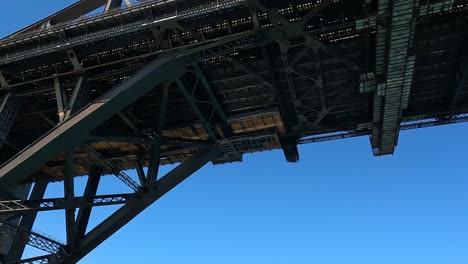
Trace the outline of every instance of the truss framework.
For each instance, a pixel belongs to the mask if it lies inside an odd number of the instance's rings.
[[[332,46],[323,38],[316,37],[324,30],[311,28],[311,21],[339,1],[319,1],[309,6],[301,17],[290,17],[293,12],[265,5],[265,0],[224,0],[215,5],[208,3],[182,10],[175,9],[161,17],[151,13],[155,4],[164,7],[165,1],[143,1],[135,6],[128,0],[82,1],[13,35],[28,37],[42,31],[59,35],[59,42],[46,43],[34,50],[18,50],[0,58],[0,67],[11,63],[64,51],[70,67],[62,72],[22,81],[10,85],[11,76],[0,71],[0,91],[8,91],[0,107],[0,148],[3,142],[13,149],[15,144],[8,141],[8,134],[20,105],[16,99],[32,97],[50,91],[56,104],[57,123],[42,112],[38,115],[54,128],[0,167],[0,191],[5,194],[29,178],[31,174],[57,155],[62,155],[64,198],[43,198],[47,182],[38,180],[29,199],[8,199],[0,201],[0,215],[20,220],[19,226],[7,221],[0,221],[0,234],[13,239],[14,245],[3,259],[3,263],[76,263],[146,208],[210,161],[214,164],[242,161],[242,154],[281,147],[288,161],[295,162],[299,160],[297,145],[302,144],[369,135],[376,155],[391,154],[397,142],[398,131],[467,121],[466,115],[456,114],[433,119],[402,117],[408,107],[415,61],[412,48],[416,24],[421,17],[451,11],[454,2],[422,5],[417,0],[400,0],[391,5],[386,1],[379,1],[378,13],[352,23],[357,30],[376,28],[376,44],[375,69],[354,59],[353,54],[345,55],[338,45]],[[263,87],[271,93],[261,102],[265,110],[277,105],[285,131],[264,129],[261,133],[248,133],[235,137],[228,112],[202,66],[207,62],[226,61],[256,82],[250,86]],[[104,63],[96,56],[98,64],[87,68],[85,59],[77,56],[79,47],[147,29],[155,39],[148,44],[149,52]],[[361,93],[374,92],[373,122],[364,123],[352,130],[307,136],[320,128],[326,130],[328,118],[342,106],[354,103],[349,100],[361,84]],[[195,31],[180,21],[237,8],[248,8],[251,16],[247,22],[239,18],[236,23],[252,24],[252,28],[232,33],[233,21],[224,25],[229,33],[221,37],[203,30]],[[205,132],[201,139],[175,138],[162,135],[169,122],[167,118],[170,97],[178,92],[198,122],[193,126]],[[81,36],[73,36],[65,34],[72,26],[81,27],[79,20],[67,24],[64,17],[75,18],[99,7],[104,7],[104,14],[81,20],[90,24],[105,16],[124,16],[129,12],[145,12],[144,21]],[[119,165],[91,145],[97,142],[122,142],[150,152],[147,165],[141,155],[134,157],[138,182],[132,179]],[[61,242],[31,229],[38,212],[64,210],[67,242]],[[139,119],[131,111],[132,104],[155,89],[159,98],[150,130],[141,130]],[[83,197],[75,197],[74,178],[77,167],[75,148],[83,149],[93,159]],[[130,188],[129,194],[96,195],[103,171],[113,174]],[[339,86],[341,90],[331,93],[326,73],[332,60],[342,72],[357,77]],[[93,206],[122,205],[116,212],[90,231],[86,232]],[[260,71],[237,57],[238,52],[261,46],[261,56],[265,60],[267,72]],[[466,55],[452,92],[450,108],[455,111],[466,83]],[[92,85],[94,80],[118,78],[124,74],[125,79],[98,98],[91,99],[93,91],[100,89]],[[161,162],[170,155],[186,155],[180,165],[163,177],[158,174]],[[98,126],[117,115],[130,132],[117,134]],[[26,244],[45,251],[47,255],[20,260]],[[45,80],[54,84],[38,91],[29,91],[18,94],[12,92]],[[99,76],[89,74],[93,69],[111,67]],[[125,69],[111,68],[122,62],[135,63]],[[69,75],[77,75],[74,84],[63,80]],[[270,59],[276,52],[280,61]],[[313,62],[300,63],[310,56]],[[314,101],[319,101],[320,108],[314,108]],[[310,85],[308,89],[301,88],[304,82]],[[148,64],[143,67],[138,64],[140,60]],[[0,45],[10,45],[7,40]],[[240,103],[246,98],[236,98]],[[120,8],[124,2],[128,8]]]

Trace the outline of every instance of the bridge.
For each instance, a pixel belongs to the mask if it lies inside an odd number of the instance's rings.
[[[220,164],[241,162],[244,154],[281,148],[288,163],[300,161],[297,145],[368,135],[372,153],[377,156],[394,154],[400,131],[468,121],[468,49],[468,1],[462,0],[287,0],[82,0],[42,20],[0,40],[0,231],[2,263],[76,263],[136,216],[207,163]],[[66,241],[61,242],[32,228],[38,212],[63,210],[66,217]],[[115,178],[128,185],[128,192],[97,196],[97,189],[102,175]],[[87,228],[93,206],[121,205],[120,209],[87,233]],[[43,198],[49,182],[63,182],[65,197]],[[74,177],[88,177],[83,197],[75,196]],[[27,245],[43,250],[45,255],[26,259],[21,258]],[[179,165],[165,175],[160,175],[158,167],[169,164]],[[135,179],[125,171],[136,170]]]

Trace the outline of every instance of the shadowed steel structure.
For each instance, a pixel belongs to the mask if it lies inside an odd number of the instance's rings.
[[[0,40],[0,217],[1,263],[76,263],[142,211],[207,163],[219,164],[242,161],[242,154],[281,148],[288,162],[299,162],[298,145],[368,135],[374,156],[393,154],[398,142],[399,131],[468,121],[467,61],[468,1],[461,0],[178,0],[82,0],[30,26]],[[31,228],[39,212],[63,209],[66,223],[66,241],[59,241]],[[97,196],[97,189],[102,175],[112,175],[128,186],[128,192]],[[87,233],[88,222],[94,206],[121,205],[120,209]],[[44,198],[47,183],[63,181],[64,197]],[[87,176],[87,182],[83,196],[75,196],[74,178],[78,176]],[[41,249],[45,255],[29,259],[21,259],[26,245]],[[160,176],[159,167],[168,164],[179,164],[171,172]],[[134,168],[139,179],[132,179],[126,171]]]

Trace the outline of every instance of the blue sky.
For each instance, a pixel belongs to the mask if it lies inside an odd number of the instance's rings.
[[[395,156],[373,158],[368,137],[300,146],[301,160],[298,164],[286,164],[281,150],[243,156],[245,162],[214,167],[209,164],[144,212],[85,258],[79,263],[155,263],[174,264],[193,263],[214,264],[265,263],[374,264],[468,264],[468,139],[468,123],[427,129],[403,132]],[[23,0],[2,2],[0,21],[0,36],[5,36],[73,2],[69,0],[52,1]],[[35,228],[64,240],[64,212],[41,213]],[[130,191],[113,176],[103,178],[99,193]],[[115,207],[95,209],[91,221],[93,225],[113,211]],[[62,185],[53,183],[48,189],[47,196],[56,197],[62,194]],[[83,189],[85,178],[76,179],[77,190]],[[37,251],[28,248],[27,255],[35,255]]]

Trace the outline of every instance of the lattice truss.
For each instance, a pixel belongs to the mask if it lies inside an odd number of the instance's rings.
[[[142,211],[207,163],[219,164],[242,161],[243,154],[280,148],[289,162],[299,161],[297,145],[360,136],[369,136],[374,155],[393,154],[398,141],[399,131],[468,121],[467,54],[467,2],[463,0],[437,1],[415,0],[293,0],[148,0],[144,1],[116,0],[82,0],[0,41],[0,164],[0,240],[6,247],[1,263],[76,263]],[[39,212],[62,210],[66,217],[66,241],[60,241],[31,228]],[[110,175],[128,186],[128,194],[97,195],[101,175]],[[88,232],[88,222],[94,206],[121,205],[120,209]],[[63,182],[64,197],[44,198],[46,187],[51,180]],[[74,180],[75,176],[87,176],[87,184],[82,198],[75,196]],[[46,255],[28,259],[21,259],[26,245],[42,250]],[[14,192],[18,187],[33,183],[31,195],[18,197]],[[163,176],[159,174],[159,166],[178,163],[176,168]],[[127,172],[135,169],[135,179]]]

